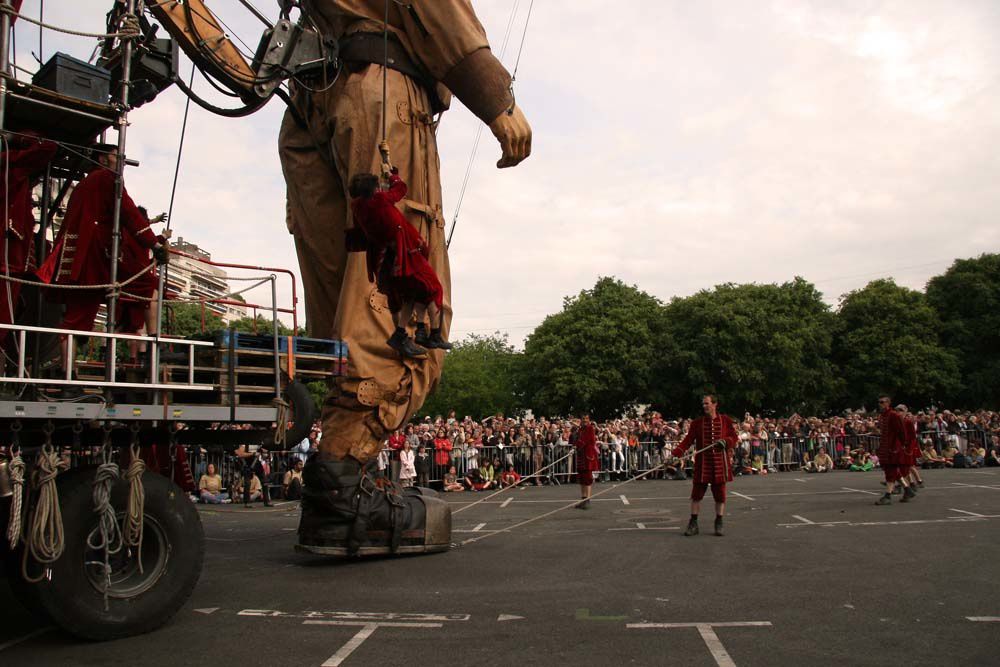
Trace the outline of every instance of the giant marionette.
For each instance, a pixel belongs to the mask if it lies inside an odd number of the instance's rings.
[[[375,458],[387,435],[405,424],[440,379],[452,312],[436,135],[437,115],[448,108],[453,94],[490,128],[503,149],[498,168],[515,166],[530,154],[531,129],[511,93],[511,76],[493,53],[470,0],[300,0],[303,21],[277,26],[269,43],[263,44],[252,70],[222,42],[208,53],[204,47],[217,29],[195,1],[150,7],[186,50],[208,63],[215,76],[260,94],[275,90],[279,79],[291,76],[289,105],[279,135],[279,153],[287,188],[287,226],[295,241],[305,292],[307,319],[310,335],[344,340],[349,346],[349,367],[325,398],[320,451],[306,466],[299,546],[314,552],[333,554],[395,553],[448,548],[451,515],[440,500],[418,491],[401,496],[374,486],[364,467]],[[348,253],[347,236],[353,228],[350,183],[359,174],[383,175],[381,187],[389,190],[389,151],[407,190],[388,217],[402,216],[417,234],[404,234],[412,243],[403,248],[383,243],[365,253]],[[403,299],[427,307],[431,332],[422,338],[419,323],[399,314],[399,282],[369,281],[369,257],[391,251],[395,262],[414,247],[439,283]],[[425,355],[408,339],[410,325],[425,343]],[[283,2],[284,18],[293,3]],[[392,223],[381,216],[374,223]]]

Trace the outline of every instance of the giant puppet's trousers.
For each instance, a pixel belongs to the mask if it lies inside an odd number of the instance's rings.
[[[346,67],[330,90],[315,93],[299,90],[294,100],[307,127],[300,127],[290,112],[286,112],[279,139],[279,152],[287,188],[287,223],[294,238],[305,291],[307,326],[310,335],[343,340],[349,345],[347,375],[336,380],[323,405],[320,451],[324,458],[341,459],[348,455],[362,462],[373,459],[388,433],[404,425],[421,405],[440,377],[444,353],[432,350],[426,360],[403,360],[386,344],[394,328],[386,299],[368,279],[365,253],[346,253],[344,232],[351,224],[347,186],[354,173],[379,173],[382,108],[382,66],[369,65],[354,73]],[[450,275],[445,245],[438,157],[435,132],[426,93],[407,76],[389,69],[387,81],[387,129],[392,161],[409,187],[407,196],[398,206],[431,247],[429,261],[437,273],[444,291],[442,335],[447,335],[451,320]]]

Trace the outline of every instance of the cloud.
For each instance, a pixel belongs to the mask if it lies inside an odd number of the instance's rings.
[[[776,2],[765,3],[551,0],[534,6],[517,77],[516,94],[534,129],[533,156],[513,171],[494,169],[500,151],[488,130],[484,131],[459,216],[452,252],[456,333],[502,329],[517,343],[547,314],[559,310],[563,297],[591,287],[600,275],[615,275],[665,300],[727,281],[782,282],[798,275],[817,282],[829,302],[875,277],[894,274],[901,283],[918,288],[956,258],[997,250],[1000,238],[994,212],[1000,208],[1000,156],[1000,6],[987,0],[958,2]],[[218,259],[295,266],[294,249],[284,227],[284,189],[275,147],[281,109],[276,103],[246,120],[220,119],[193,108],[174,216],[177,232],[202,245]],[[127,176],[132,195],[160,210],[168,201],[184,99],[174,90],[133,114],[128,148],[144,165]],[[453,218],[478,123],[457,101],[438,129],[446,218]],[[98,30],[107,3],[89,0],[60,15],[46,7],[47,18]],[[476,3],[497,51],[514,2]],[[252,44],[260,26],[236,7],[225,19]],[[512,67],[528,6],[522,1],[505,60]],[[33,32],[18,26],[22,64]],[[74,53],[88,52],[93,43],[76,40]]]

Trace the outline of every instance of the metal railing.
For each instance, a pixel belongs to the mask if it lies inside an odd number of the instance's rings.
[[[84,386],[114,388],[128,388],[206,390],[215,389],[213,384],[198,383],[194,381],[195,368],[194,347],[215,347],[213,342],[95,331],[85,331],[13,324],[0,324],[0,329],[16,332],[18,354],[15,375],[7,376],[5,368],[0,373],[0,382],[25,384]],[[187,383],[158,382],[159,366],[157,355],[149,369],[149,383],[121,382],[117,379],[118,370],[117,351],[118,341],[133,341],[144,342],[156,349],[161,345],[173,345],[186,347],[188,360]],[[62,364],[62,378],[28,378],[26,366],[26,337],[28,333],[60,335],[65,337],[66,349]],[[108,376],[106,380],[74,380],[73,376],[76,368],[76,342],[79,337],[107,339]]]

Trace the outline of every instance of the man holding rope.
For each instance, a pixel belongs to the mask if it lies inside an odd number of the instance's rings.
[[[703,396],[702,404],[705,415],[693,421],[686,436],[673,451],[673,456],[680,457],[691,447],[695,445],[693,482],[691,497],[691,516],[684,536],[693,536],[699,534],[698,517],[701,501],[710,484],[716,508],[715,535],[722,536],[726,494],[726,483],[733,480],[731,465],[731,456],[738,439],[731,417],[718,413],[717,397],[711,394]]]
[[[585,510],[590,508],[590,500],[594,478],[594,472],[600,470],[600,458],[596,438],[595,428],[590,419],[590,415],[585,413],[582,417],[580,426],[575,441],[577,475],[581,493],[581,499],[576,508]]]

